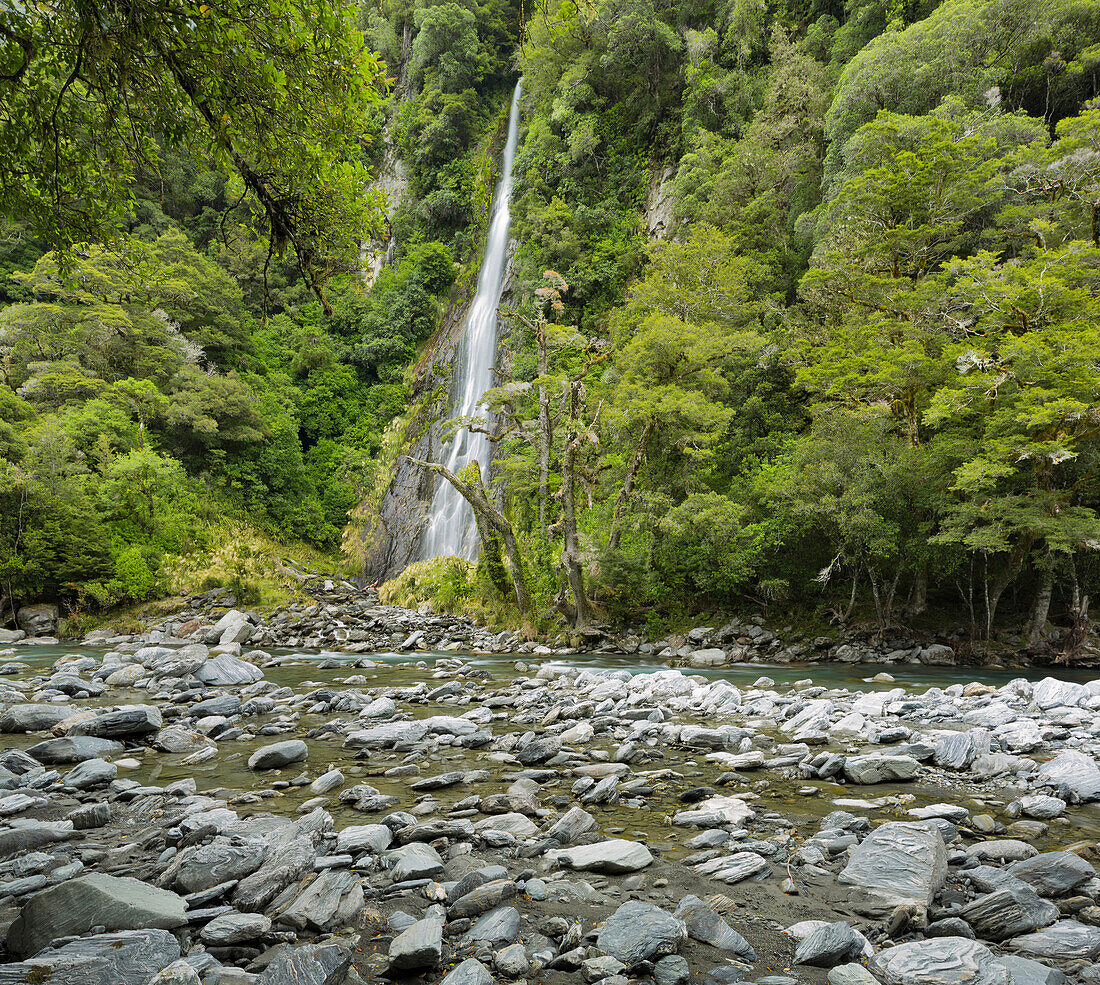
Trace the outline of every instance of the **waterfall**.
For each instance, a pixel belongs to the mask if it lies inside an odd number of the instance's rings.
[[[511,172],[518,141],[518,121],[521,84],[517,83],[512,99],[499,179],[494,195],[488,235],[482,260],[476,292],[467,316],[454,364],[453,381],[456,396],[452,412],[453,417],[478,415],[478,401],[495,383],[492,372],[497,350],[497,313],[504,282],[510,223]],[[452,555],[475,559],[480,545],[472,509],[444,478],[436,476],[428,526],[423,535],[421,554],[423,559]],[[454,473],[459,473],[474,459],[486,478],[492,449],[486,436],[463,428],[455,434],[443,464]]]

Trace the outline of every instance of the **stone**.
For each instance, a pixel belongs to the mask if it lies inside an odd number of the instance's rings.
[[[348,947],[334,943],[324,943],[293,947],[282,951],[255,980],[254,985],[344,985],[353,955]],[[220,982],[225,985],[224,973]]]
[[[871,970],[886,985],[1008,985],[1007,973],[988,948],[979,942],[965,939],[948,937],[904,943],[879,952],[872,961]]]
[[[175,893],[154,887],[135,879],[91,873],[64,882],[37,893],[24,904],[9,931],[7,941],[9,952],[21,957],[32,956],[56,938],[86,933],[96,926],[109,930],[172,929],[186,923],[184,900]]]
[[[1040,853],[1031,858],[1013,863],[1007,870],[1010,875],[1028,884],[1042,897],[1060,897],[1065,896],[1095,877],[1097,873],[1091,863],[1071,851]]]
[[[152,746],[161,752],[181,754],[190,754],[209,749],[216,750],[217,746],[214,741],[198,732],[180,725],[171,725],[161,729],[152,739]]]
[[[496,952],[494,956],[494,965],[497,970],[506,977],[514,979],[519,978],[526,974],[530,966],[525,947],[521,942],[507,946]]]
[[[27,749],[28,754],[45,765],[56,765],[81,762],[85,760],[102,757],[122,752],[124,748],[122,743],[110,739],[91,737],[66,737],[46,740]]]
[[[410,746],[424,738],[428,732],[427,726],[419,721],[406,721],[404,722],[389,722],[351,733],[345,739],[344,746],[351,748],[395,748],[399,746]]]
[[[42,985],[148,985],[153,976],[180,958],[180,946],[175,937],[165,929],[147,929],[101,934],[73,941],[59,948],[21,962],[0,965],[0,985],[25,985],[32,982]]]
[[[233,912],[225,914],[212,920],[203,927],[200,933],[201,939],[209,946],[226,946],[256,940],[263,937],[271,931],[272,921],[267,917],[261,914]]]
[[[844,776],[849,782],[862,785],[868,785],[886,782],[908,781],[915,778],[920,768],[919,762],[910,756],[902,755],[873,754],[846,758],[843,769]]]
[[[1076,683],[1064,681],[1049,677],[1034,685],[1032,699],[1039,708],[1045,711],[1056,707],[1063,706],[1075,707],[1083,704],[1092,696],[1088,688]]]
[[[861,964],[850,963],[837,966],[829,970],[827,977],[828,985],[879,985],[878,980]]]
[[[433,969],[439,967],[442,962],[442,941],[443,925],[439,919],[428,918],[417,921],[393,939],[389,949],[390,969],[398,971]]]
[[[730,952],[746,961],[754,962],[758,959],[752,946],[719,915],[715,909],[694,895],[689,895],[682,898],[672,916],[684,922],[687,934],[693,940]]]
[[[191,846],[182,850],[169,871],[177,891],[190,894],[227,882],[237,882],[252,874],[261,866],[267,853],[267,847],[261,843],[231,844],[223,840],[216,840],[205,845]]]
[[[488,968],[479,961],[473,958],[468,958],[460,963],[445,975],[439,985],[491,985],[493,980],[492,975]]]
[[[257,750],[249,757],[248,768],[254,771],[276,769],[304,761],[308,758],[308,748],[305,741],[294,739],[280,742],[265,746]]]
[[[313,869],[317,858],[317,853],[312,840],[308,835],[302,834],[274,846],[265,857],[262,865],[253,873],[240,881],[233,893],[233,903],[238,909],[254,912],[261,912],[285,889]]]
[[[387,852],[392,864],[390,874],[395,883],[419,879],[434,879],[443,875],[443,861],[435,849],[423,843],[415,842]]]
[[[1019,803],[1022,814],[1027,817],[1042,820],[1049,820],[1061,816],[1066,810],[1066,802],[1059,798],[1043,795],[1035,795],[1021,798]]]
[[[292,898],[281,906],[275,914],[280,923],[302,930],[308,930],[319,933],[330,932],[352,924],[357,914],[363,909],[365,900],[361,880],[348,869],[327,869],[303,884]]]
[[[242,703],[239,697],[233,694],[222,694],[194,703],[187,711],[192,718],[199,719],[212,716],[230,718],[242,713]]]
[[[995,839],[981,842],[967,848],[967,854],[981,861],[1015,862],[1031,858],[1038,854],[1038,850],[1033,846],[1016,839]]]
[[[66,785],[81,790],[86,790],[98,786],[105,785],[115,779],[118,773],[118,766],[98,758],[86,760],[80,763],[64,776],[63,781]]]
[[[968,923],[979,937],[996,942],[1019,936],[1049,925],[1057,921],[1060,915],[1056,905],[1040,898],[1029,886],[1014,886],[1000,889],[980,897],[969,903],[960,911],[959,916]]]
[[[452,918],[474,917],[493,909],[518,895],[518,885],[511,879],[495,879],[471,889],[456,899],[448,908],[448,916]]]
[[[973,731],[951,733],[937,738],[934,744],[933,762],[939,767],[958,771],[963,770],[970,766],[978,755],[989,752],[988,734],[974,729]]]
[[[794,958],[794,963],[829,968],[854,961],[862,954],[865,944],[865,939],[843,920],[821,927],[803,939],[797,947]]]
[[[573,806],[547,830],[547,836],[557,841],[564,846],[568,846],[585,834],[596,829],[597,823],[593,816],[578,806]]]
[[[45,704],[17,704],[6,709],[0,717],[0,733],[22,733],[48,731],[65,719],[72,715],[72,708],[67,705]]]
[[[853,903],[857,911],[872,916],[887,916],[897,905],[915,905],[923,911],[930,905],[934,895],[944,884],[947,867],[946,849],[940,831],[930,822],[899,822],[886,822],[871,833],[852,851],[849,862],[839,876],[840,883],[864,889],[866,895]]]
[[[16,621],[19,627],[26,635],[31,637],[56,635],[59,621],[59,610],[57,605],[49,603],[38,603],[20,607],[16,613]]]
[[[162,727],[162,715],[158,708],[148,705],[132,705],[122,707],[76,724],[67,734],[74,736],[90,736],[109,739],[132,739],[141,737],[157,731]]]
[[[656,985],[686,985],[690,980],[690,971],[688,963],[682,956],[674,954],[660,958],[654,965],[653,976]]]
[[[174,962],[157,973],[153,978],[149,980],[148,985],[201,985],[201,980],[196,970],[183,959]]]
[[[1073,920],[1062,920],[1048,927],[1010,940],[1006,946],[1023,955],[1060,961],[1083,960],[1094,962],[1100,957],[1100,929],[1082,924]]]
[[[653,863],[653,856],[645,845],[621,839],[611,839],[577,847],[552,850],[546,853],[546,858],[573,869],[597,871],[618,874],[638,871]]]
[[[1069,750],[1061,753],[1053,759],[1040,765],[1034,776],[1036,785],[1049,787],[1058,791],[1065,790],[1081,801],[1092,801],[1100,799],[1100,767],[1092,757],[1075,750]]]
[[[628,968],[634,968],[643,962],[675,953],[687,936],[684,924],[666,911],[648,902],[632,900],[623,904],[606,920],[597,937],[597,945],[605,953],[621,961]]]
[[[464,945],[484,943],[494,947],[501,947],[514,941],[519,931],[521,920],[519,912],[514,907],[499,907],[482,915],[461,939]]]
[[[393,833],[387,826],[380,824],[370,824],[368,825],[350,826],[337,833],[336,847],[339,852],[357,855],[366,852],[378,854],[386,850],[392,842]]]
[[[254,665],[230,654],[224,653],[215,655],[204,661],[194,675],[200,681],[208,685],[227,687],[251,684],[263,679],[263,671]]]
[[[1005,955],[998,959],[1008,972],[1010,985],[1063,985],[1065,977],[1063,973],[1038,961],[1017,955]]]

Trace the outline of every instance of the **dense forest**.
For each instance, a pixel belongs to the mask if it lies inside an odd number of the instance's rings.
[[[491,477],[452,476],[493,515],[479,565],[424,561],[402,578],[439,605],[475,608],[546,631],[607,621],[668,623],[715,611],[801,611],[819,623],[966,625],[973,638],[1039,642],[1083,625],[1100,570],[1100,11],[1094,0],[682,0],[318,2],[58,0],[0,13],[0,305],[0,612],[45,597],[84,611],[163,596],[241,537],[342,563],[353,574],[376,497],[399,458],[423,377],[424,349],[476,275],[504,117],[515,81],[523,76],[523,128],[513,198],[515,253],[500,383],[486,398],[499,464]],[[397,163],[404,180],[389,204],[375,179]]]

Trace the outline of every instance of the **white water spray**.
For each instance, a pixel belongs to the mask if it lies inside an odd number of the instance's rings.
[[[497,314],[504,283],[510,224],[511,173],[518,141],[518,120],[521,85],[517,84],[512,100],[499,180],[495,192],[488,236],[480,270],[476,293],[468,313],[454,366],[456,396],[452,417],[473,416],[479,413],[478,403],[484,393],[494,385],[492,372],[497,350]],[[461,556],[473,560],[478,554],[479,540],[472,510],[460,494],[444,478],[436,476],[428,526],[421,542],[421,558],[427,559],[439,556]],[[492,447],[485,435],[464,428],[456,432],[443,464],[454,473],[459,473],[473,460],[477,460],[483,476],[487,476]]]

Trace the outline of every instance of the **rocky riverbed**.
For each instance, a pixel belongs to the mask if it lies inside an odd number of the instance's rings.
[[[906,689],[873,666],[855,686],[762,678],[736,686],[724,672],[671,668],[642,672],[576,666],[547,651],[488,666],[457,650],[459,631],[440,624],[433,654],[356,654],[317,659],[288,641],[327,639],[300,620],[261,623],[242,612],[198,604],[139,638],[95,636],[69,648],[19,642],[0,655],[0,873],[0,984],[161,985],[351,985],[363,981],[603,983],[829,985],[1058,985],[1065,979],[1100,982],[1100,882],[1094,866],[1100,823],[1100,684],[1044,679]],[[374,642],[389,647],[426,617],[413,612],[388,632],[383,611]],[[346,623],[331,601],[310,617]]]

